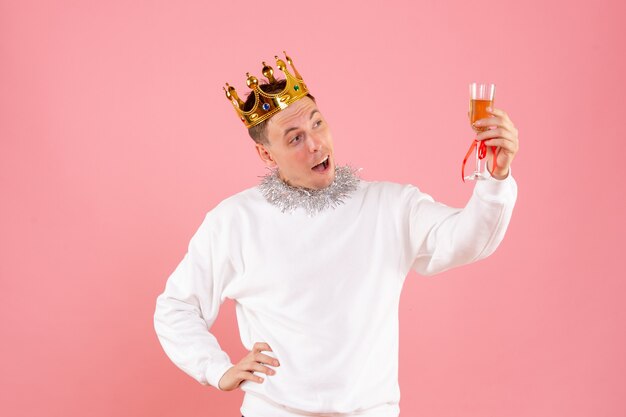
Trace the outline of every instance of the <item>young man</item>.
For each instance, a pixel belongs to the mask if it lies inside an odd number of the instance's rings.
[[[517,196],[517,185],[508,169],[518,149],[517,131],[504,111],[493,109],[494,116],[483,120],[484,126],[498,126],[477,136],[488,145],[498,146],[496,171],[476,183],[473,194],[464,209],[445,206],[414,186],[360,180],[350,167],[336,165],[331,132],[323,115],[288,56],[293,76],[283,60],[276,58],[286,80],[275,80],[272,68],[263,63],[268,84],[260,87],[256,78],[248,75],[248,85],[253,89],[245,104],[227,83],[226,94],[255,141],[256,149],[262,161],[273,170],[259,185],[229,197],[209,211],[190,242],[187,253],[167,281],[164,292],[157,298],[154,325],[164,350],[176,365],[200,382],[227,392],[240,387],[245,393],[241,411],[246,417],[350,416],[371,417],[395,417],[399,415],[398,356],[398,306],[404,279],[411,268],[423,275],[431,275],[490,256],[503,239]],[[209,331],[225,298],[235,299],[241,341],[250,353],[234,363]]]

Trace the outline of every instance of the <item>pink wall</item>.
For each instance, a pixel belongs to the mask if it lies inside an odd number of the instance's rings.
[[[497,83],[496,105],[508,112],[520,133],[520,150],[512,166],[520,193],[509,231],[498,251],[488,259],[431,278],[409,275],[402,296],[400,377],[402,416],[617,416],[626,414],[625,279],[617,264],[623,249],[625,197],[622,162],[626,156],[624,125],[626,10],[622,1],[573,2],[569,1],[407,1],[244,3],[121,1],[0,1],[0,315],[0,414],[8,416],[238,416],[242,391],[224,393],[200,385],[177,369],[162,352],[151,323],[156,299],[206,212],[225,197],[255,184],[264,171],[247,135],[220,89],[226,80],[245,92],[245,71],[260,75],[260,63],[287,49],[332,126],[338,162],[363,167],[363,178],[413,183],[448,205],[464,206],[474,185],[459,181],[460,162],[473,136],[466,119],[468,82],[485,79]],[[213,332],[236,362],[245,354],[237,334],[233,303],[225,303]],[[370,114],[355,103],[366,103],[379,114]]]

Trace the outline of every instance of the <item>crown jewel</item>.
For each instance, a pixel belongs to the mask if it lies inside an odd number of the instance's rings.
[[[246,82],[249,88],[251,89],[255,99],[253,107],[249,111],[244,111],[244,101],[240,99],[234,87],[226,83],[224,89],[227,98],[233,105],[238,116],[248,129],[266,120],[292,103],[307,95],[308,89],[302,78],[295,67],[290,57],[283,51],[285,58],[293,70],[293,74],[288,70],[284,61],[277,56],[275,56],[277,67],[285,74],[286,86],[282,91],[275,93],[266,93],[260,88],[258,79],[246,72],[247,79]],[[277,81],[272,67],[267,65],[264,60],[263,63],[262,73],[268,82],[272,83]]]

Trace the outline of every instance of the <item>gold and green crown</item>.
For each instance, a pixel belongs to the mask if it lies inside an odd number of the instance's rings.
[[[307,95],[308,89],[289,56],[283,51],[286,59],[293,70],[293,76],[288,70],[284,61],[277,56],[275,56],[277,67],[285,74],[286,86],[282,91],[275,93],[268,93],[263,91],[259,86],[259,82],[257,78],[246,72],[247,80],[247,84],[255,98],[254,105],[250,110],[244,111],[244,102],[238,96],[234,87],[226,83],[224,89],[227,98],[233,105],[241,121],[245,124],[246,128],[250,128],[268,119],[275,114],[284,109],[294,102]],[[273,69],[264,62],[262,62],[263,66],[262,73],[270,83],[276,82],[273,73]]]

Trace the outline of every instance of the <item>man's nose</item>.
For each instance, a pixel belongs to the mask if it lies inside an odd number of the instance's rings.
[[[309,148],[310,152],[315,152],[321,149],[323,142],[322,138],[315,134],[311,134],[307,137],[309,137]]]

